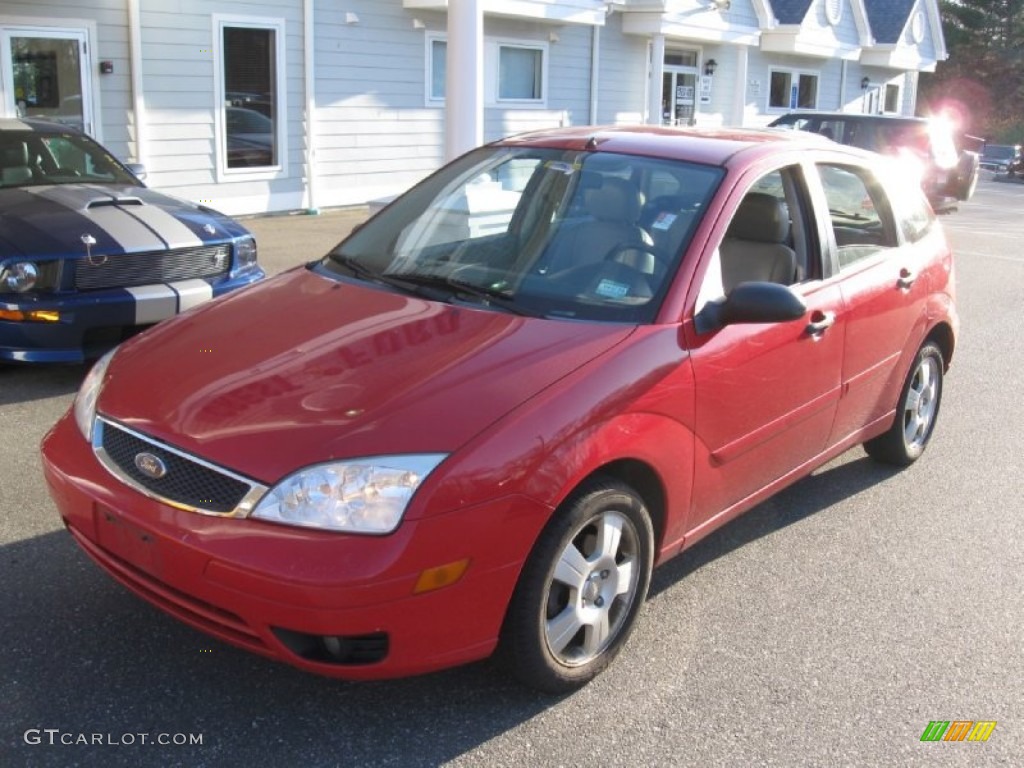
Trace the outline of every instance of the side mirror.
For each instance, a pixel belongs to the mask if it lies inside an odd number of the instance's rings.
[[[805,302],[788,287],[777,283],[765,282],[746,282],[738,285],[723,299],[709,303],[695,316],[697,333],[707,333],[732,324],[751,323],[773,323],[786,322],[803,317],[807,310]]]
[[[124,165],[141,183],[145,180],[148,174],[144,165],[139,163],[128,163]]]

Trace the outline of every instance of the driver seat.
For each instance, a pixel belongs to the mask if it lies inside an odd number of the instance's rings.
[[[33,175],[29,162],[29,154],[27,144],[23,141],[5,142],[0,148],[0,183],[4,186],[18,186],[32,179]]]
[[[741,202],[720,246],[723,282],[726,293],[740,283],[750,281],[764,281],[790,285],[796,281],[797,271],[797,259],[794,250],[787,245],[790,231],[790,221],[784,202],[769,194],[752,192],[747,194]]]
[[[639,190],[627,180],[607,177],[601,187],[585,190],[584,205],[588,218],[561,226],[547,247],[540,271],[544,273],[557,273],[571,268],[605,261],[619,245],[634,243],[653,246],[653,239],[638,223],[644,201]],[[623,249],[614,260],[647,274],[654,272],[654,258],[650,253]]]

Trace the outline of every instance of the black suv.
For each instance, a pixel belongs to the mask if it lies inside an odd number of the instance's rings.
[[[975,191],[979,175],[979,150],[983,141],[966,135],[957,136],[945,122],[925,118],[813,111],[788,113],[772,122],[771,126],[802,130],[821,134],[840,143],[913,160],[920,164],[923,188],[936,211],[950,209],[959,201],[968,201]]]

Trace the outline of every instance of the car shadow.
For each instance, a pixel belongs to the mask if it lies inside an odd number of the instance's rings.
[[[48,365],[12,364],[0,362],[0,406],[45,399],[75,392],[92,364],[72,365]]]
[[[363,765],[432,766],[445,763],[516,727],[561,701],[518,686],[492,660],[404,680],[355,683],[314,676],[229,646],[177,622],[129,593],[96,567],[62,529],[0,547],[0,604],[5,624],[4,674],[0,680],[0,729],[4,734],[0,763],[8,765],[64,766],[69,765]],[[143,745],[137,735],[125,746],[123,734],[172,734],[201,735],[202,744],[174,746]],[[61,745],[60,738],[75,739],[99,733],[119,746]],[[68,736],[52,736],[41,729],[57,729]]]
[[[825,510],[843,500],[884,482],[900,472],[899,468],[879,463],[865,456],[850,460],[845,453],[841,463],[827,465],[806,478],[776,494],[711,534],[677,557],[655,570],[649,590],[650,598],[657,595],[706,565],[754,541]]]

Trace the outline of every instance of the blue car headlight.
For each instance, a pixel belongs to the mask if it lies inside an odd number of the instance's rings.
[[[234,243],[234,250],[235,272],[242,272],[249,271],[256,267],[257,263],[257,246],[254,237],[246,237],[239,240]]]
[[[39,275],[39,269],[35,263],[27,261],[9,263],[0,268],[0,292],[6,292],[23,293],[31,290],[36,286]]]

